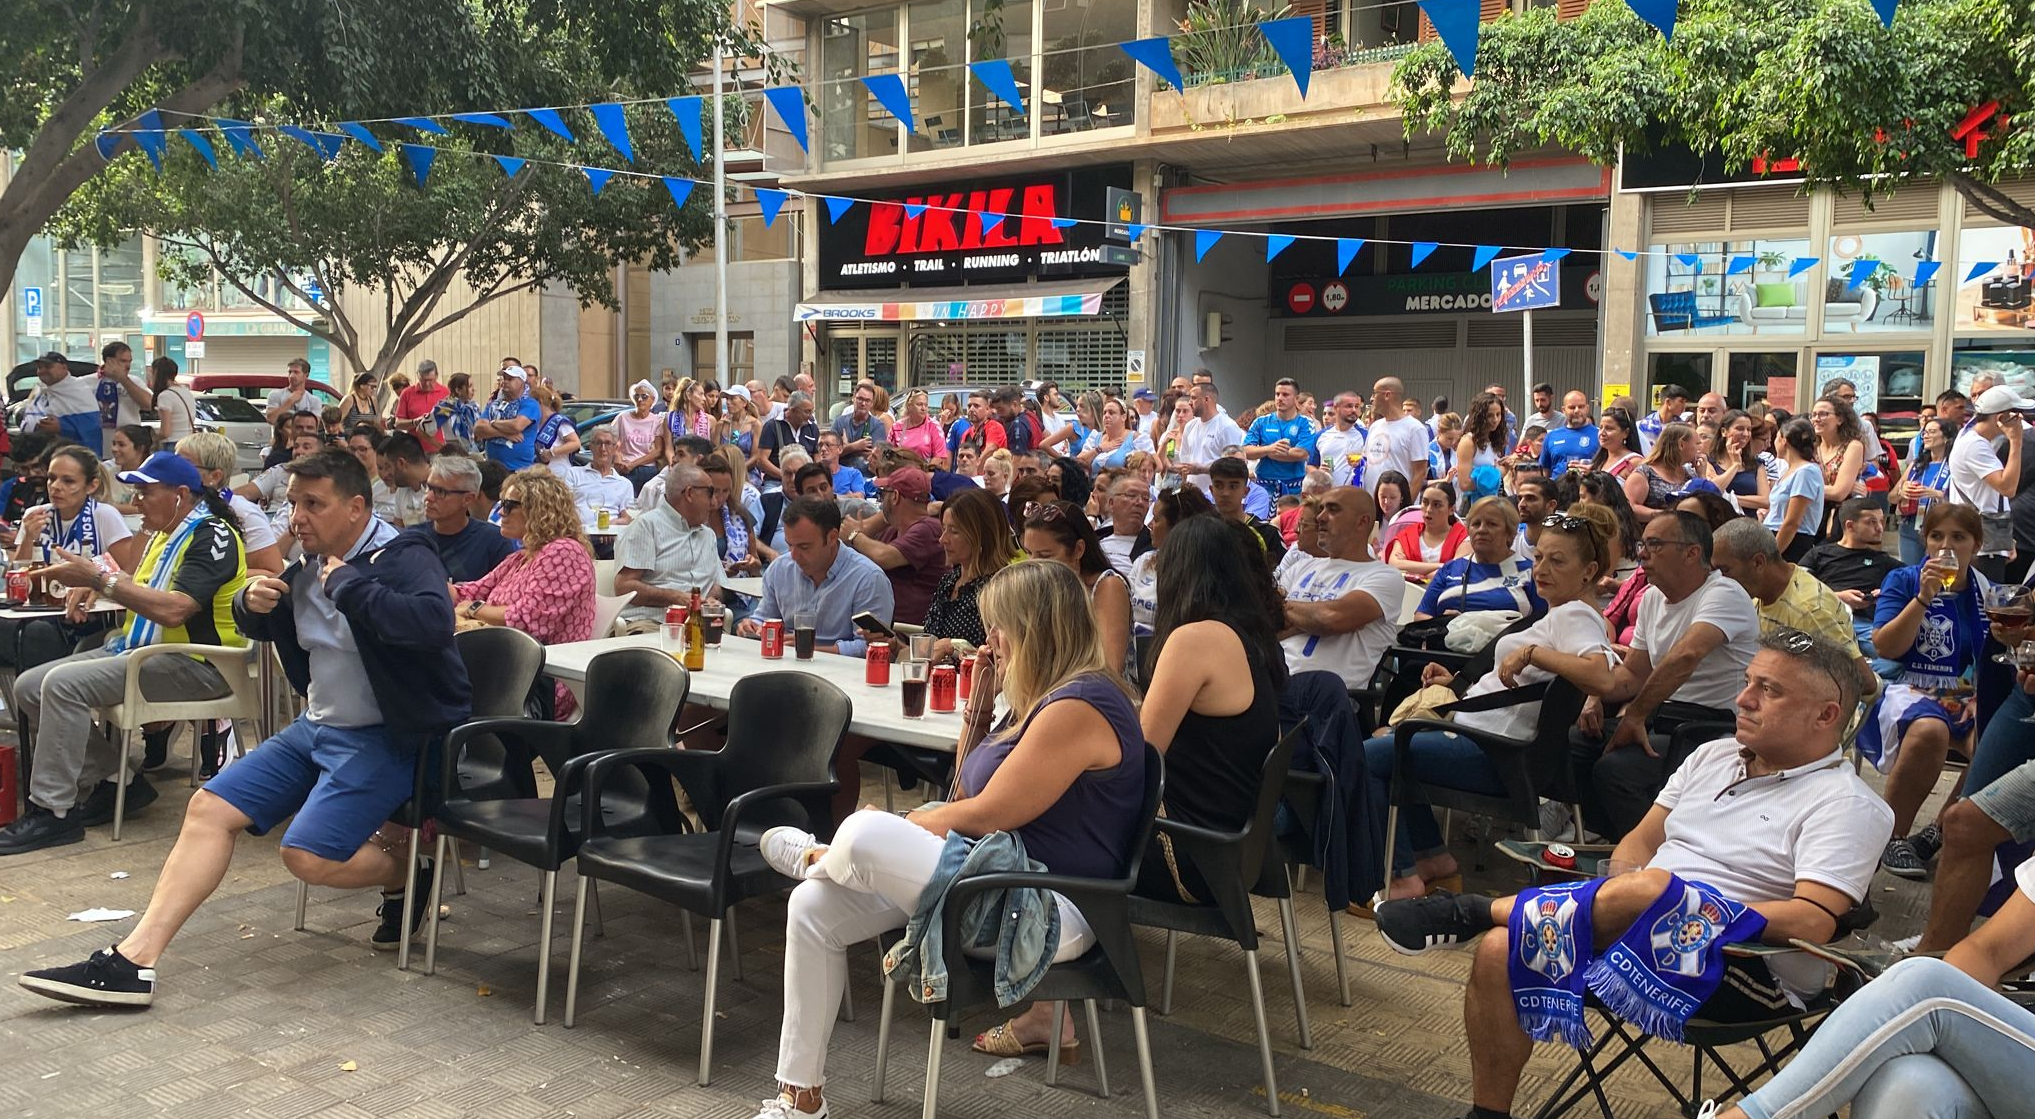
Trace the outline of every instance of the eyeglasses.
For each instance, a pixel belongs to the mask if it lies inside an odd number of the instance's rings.
[[[519,499],[513,499],[503,498],[498,503],[498,507],[503,514],[515,511],[523,507],[524,502]]]
[[[474,491],[451,489],[427,483],[426,488],[430,495],[442,498],[451,497],[471,496]]]
[[[1666,539],[1642,537],[1637,544],[1637,550],[1643,552],[1651,552],[1676,546],[1689,546],[1692,542],[1679,539]]]

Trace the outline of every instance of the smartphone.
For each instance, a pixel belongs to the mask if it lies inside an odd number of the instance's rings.
[[[865,611],[854,616],[851,621],[858,629],[871,632],[880,633],[892,639],[900,639],[898,634],[888,625],[880,620],[873,614]]]

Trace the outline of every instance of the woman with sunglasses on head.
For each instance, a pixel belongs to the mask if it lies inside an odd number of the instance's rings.
[[[1035,502],[1023,517],[1021,542],[1031,559],[1058,563],[1075,572],[1087,593],[1111,671],[1123,673],[1131,647],[1131,614],[1128,582],[1114,570],[1102,549],[1099,537],[1079,507],[1060,499]]]
[[[457,620],[519,629],[547,645],[591,639],[595,613],[595,578],[592,551],[570,487],[541,464],[516,472],[502,485],[500,535],[523,546],[484,577],[471,583],[449,583]],[[552,718],[567,720],[576,708],[576,700],[563,683],[553,683]]]
[[[1617,527],[1607,509],[1588,505],[1545,519],[1537,543],[1532,578],[1548,612],[1531,625],[1499,637],[1491,648],[1492,668],[1467,685],[1437,663],[1423,669],[1422,685],[1449,684],[1463,698],[1474,698],[1560,677],[1587,695],[1602,696],[1612,689],[1617,658],[1608,624],[1592,603],[1597,585],[1611,563],[1610,540]],[[1438,889],[1459,889],[1460,870],[1445,845],[1431,809],[1401,810],[1393,850],[1393,877],[1384,898],[1417,898]],[[1439,731],[1422,731],[1412,739],[1412,760],[1419,782],[1493,796],[1507,794],[1481,749],[1465,738]],[[1532,738],[1541,709],[1536,699],[1487,711],[1455,713],[1451,722],[1514,738]],[[1389,732],[1365,743],[1372,809],[1381,820],[1386,815],[1395,760],[1395,739]]]
[[[1624,493],[1635,517],[1641,525],[1671,505],[1670,494],[1686,488],[1691,478],[1696,476],[1693,464],[1699,460],[1695,428],[1683,423],[1669,423],[1663,427],[1650,452],[1623,480]]]
[[[655,387],[647,380],[639,380],[630,387],[632,408],[615,416],[612,425],[619,441],[616,467],[627,477],[638,492],[659,472],[661,462],[659,436],[665,420],[653,411],[657,399]]]
[[[1444,565],[1462,555],[1468,549],[1468,530],[1454,515],[1454,495],[1452,487],[1443,481],[1424,487],[1420,499],[1420,520],[1401,529],[1387,543],[1381,558],[1414,581],[1425,581]]]

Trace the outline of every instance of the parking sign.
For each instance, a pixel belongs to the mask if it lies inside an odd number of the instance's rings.
[[[1556,307],[1560,300],[1559,270],[1555,262],[1546,258],[1544,252],[1496,260],[1490,266],[1492,293],[1492,308],[1494,312],[1523,311]]]
[[[43,331],[43,288],[35,285],[22,288],[22,306],[25,320],[25,334],[39,337]]]

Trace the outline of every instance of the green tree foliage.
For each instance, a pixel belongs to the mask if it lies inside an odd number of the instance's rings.
[[[1578,18],[1561,22],[1547,6],[1482,25],[1475,79],[1463,90],[1458,69],[1441,43],[1425,44],[1400,62],[1393,79],[1408,135],[1442,133],[1452,156],[1504,165],[1518,153],[1554,144],[1609,166],[1622,147],[1638,151],[1655,135],[1698,151],[1721,150],[1730,166],[1741,169],[1762,155],[1801,157],[1811,184],[1869,198],[1897,190],[1909,176],[1948,181],[1980,210],[2004,222],[2035,226],[2035,212],[1996,189],[2000,181],[2035,173],[2035,3],[2030,0],[1903,0],[1891,31],[1882,26],[1867,0],[1683,0],[1672,43],[1637,18],[1621,0],[1597,0]],[[1951,134],[1972,107],[1994,101],[2007,126],[1988,135],[1974,160]]]

